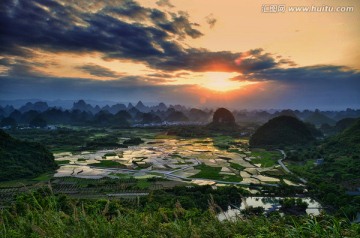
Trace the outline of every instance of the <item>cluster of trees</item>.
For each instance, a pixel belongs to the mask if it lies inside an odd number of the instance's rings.
[[[38,143],[22,141],[13,138],[7,134],[2,130],[0,130],[0,181],[19,179],[33,177],[42,174],[42,173],[55,170],[57,167],[52,154],[45,147]]]
[[[330,125],[326,123],[321,125],[320,128],[320,129],[324,134],[329,135],[335,135],[343,131],[353,125],[359,118],[345,118],[340,120],[334,125]]]
[[[353,156],[354,155],[360,155],[360,119],[358,119],[352,123],[345,129],[340,133],[328,139],[327,143],[325,144],[324,149],[329,153],[341,155]]]
[[[288,153],[288,159],[305,164],[302,166],[293,166],[292,170],[298,174],[308,179],[309,192],[321,201],[329,209],[346,216],[353,218],[360,209],[360,196],[347,196],[347,191],[356,190],[360,185],[359,181],[360,167],[360,118],[356,122],[342,132],[334,136],[328,138],[324,141],[298,149]],[[323,163],[317,166],[311,163],[306,163],[311,159],[318,159],[323,158]]]
[[[281,200],[280,201],[281,207],[281,211],[282,211],[288,214],[298,215],[299,214],[305,214],[308,206],[308,204],[301,199],[299,198],[286,198]]]
[[[56,130],[39,130],[35,129],[23,130],[8,130],[9,133],[16,138],[39,143],[45,146],[52,151],[70,151],[75,152],[83,150],[92,150],[118,148],[126,148],[132,145],[138,145],[145,142],[135,134],[127,133],[123,131],[115,130],[110,130],[103,128],[78,130],[61,127]],[[130,137],[130,139],[123,141],[119,139],[121,137]]]
[[[267,147],[271,146],[280,148],[278,147],[300,144],[307,144],[315,140],[315,137],[312,131],[314,128],[310,129],[305,123],[294,117],[290,116],[280,116],[270,120],[266,123],[257,129],[250,139],[249,144],[253,147]]]
[[[324,156],[324,150],[315,146],[294,146],[286,152],[287,157],[285,158],[288,160],[302,162],[307,160],[311,160],[322,159]]]

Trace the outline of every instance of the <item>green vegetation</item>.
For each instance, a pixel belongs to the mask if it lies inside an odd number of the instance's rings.
[[[263,210],[256,208],[248,209],[243,218],[232,221],[219,221],[215,215],[227,209],[229,204],[239,205],[242,197],[249,195],[245,190],[232,187],[220,187],[213,191],[210,186],[205,186],[189,188],[179,187],[163,189],[169,187],[174,187],[177,181],[168,181],[163,178],[148,178],[144,176],[137,179],[128,174],[110,174],[119,177],[113,179],[107,178],[96,180],[72,178],[52,178],[50,173],[39,172],[33,182],[44,184],[49,181],[55,194],[63,192],[68,193],[72,198],[52,194],[48,191],[38,191],[32,194],[20,194],[11,206],[0,212],[0,237],[95,237],[99,236],[116,237],[256,237],[356,237],[360,232],[360,227],[341,218],[353,219],[360,207],[359,196],[348,196],[345,192],[355,190],[360,184],[359,131],[355,123],[352,128],[324,141],[290,146],[286,147],[288,158],[285,162],[294,173],[308,180],[307,188],[310,192],[304,196],[313,196],[324,205],[326,211],[336,216],[321,215],[317,217],[298,216],[304,213],[305,204],[292,199],[283,201],[283,213],[297,215],[281,217],[276,213],[263,216]],[[61,151],[68,148],[72,151],[100,149],[110,146],[122,146],[120,138],[125,137],[143,141],[139,138],[153,138],[160,133],[158,129],[147,130],[137,129],[108,130],[83,128],[52,131],[31,130],[27,131],[12,131],[16,136],[44,143],[50,148]],[[218,148],[231,152],[245,153],[241,149],[247,148],[243,141],[226,133],[223,135],[209,129],[204,130],[212,139],[198,138],[197,143],[214,143]],[[190,178],[201,178],[235,182],[242,181],[241,176],[220,174],[221,168],[201,164],[194,167],[201,171]],[[265,167],[271,167],[282,157],[281,152],[256,149],[251,151],[251,156],[258,157],[250,162]],[[290,186],[280,183],[278,187],[255,188],[260,192],[277,196],[292,196],[296,194],[303,194],[303,187]],[[109,193],[119,193],[136,190],[150,192],[149,196],[125,198],[119,198],[109,201],[105,199]],[[260,173],[260,174],[296,181],[297,176],[284,173],[280,168]],[[127,168],[117,161],[102,160],[90,165],[94,166],[115,168]],[[230,168],[241,171],[244,167],[219,156],[230,163]],[[135,163],[139,169],[146,168],[152,164]],[[189,164],[178,155],[173,153],[172,157],[179,157],[179,164]],[[316,166],[313,162],[323,157],[324,163]],[[179,129],[183,132],[192,133],[189,129]],[[115,156],[117,153],[109,153],[105,156]],[[58,164],[64,164],[68,161],[57,161]],[[0,165],[0,173],[6,171]],[[15,186],[9,183],[4,187]],[[172,138],[173,134],[164,136]],[[52,136],[63,142],[58,142]],[[139,163],[142,157],[137,157]],[[84,161],[84,157],[77,160]],[[198,127],[199,133],[202,127]]]
[[[220,180],[228,182],[240,182],[244,179],[240,176],[234,175],[222,175],[222,178]]]
[[[214,146],[219,148],[220,149],[226,150],[230,148],[230,143],[233,142],[234,138],[229,136],[217,136],[213,138],[213,142]]]
[[[358,120],[355,124],[341,133],[330,138],[324,142],[313,145],[294,151],[290,148],[289,159],[289,168],[298,175],[307,179],[308,183],[309,192],[323,203],[329,210],[334,212],[339,215],[353,219],[356,215],[357,211],[360,211],[360,197],[347,195],[347,191],[355,191],[360,185],[360,180],[359,176],[360,172],[359,140],[360,130],[360,121]],[[315,165],[315,160],[322,158],[322,164]]]
[[[251,137],[249,142],[251,147],[280,147],[288,145],[307,144],[315,139],[312,133],[306,124],[294,117],[288,116],[280,116],[270,120],[266,123],[257,129],[255,133]]]
[[[53,173],[44,173],[37,177],[32,179],[33,181],[40,182],[44,182],[48,181],[53,177]]]
[[[281,209],[279,209],[287,214],[299,215],[300,214],[306,214],[306,210],[308,206],[308,204],[300,199],[301,198],[294,199],[296,198],[286,198],[281,200],[280,199]]]
[[[137,183],[136,186],[140,189],[145,189],[150,187],[151,183],[146,179],[137,179]]]
[[[86,144],[86,140],[91,137],[93,131],[89,130],[77,130],[62,128],[60,129],[51,131],[34,129],[28,130],[17,130],[9,131],[13,137],[19,139],[24,140],[41,143],[46,146],[50,151],[57,152],[78,151]]]
[[[230,167],[237,170],[242,171],[244,169],[246,168],[244,167],[239,164],[234,163],[230,162]]]
[[[221,171],[221,167],[214,167],[208,166],[204,164],[201,164],[196,166],[193,168],[200,170],[200,172],[190,177],[197,178],[204,178],[209,179],[220,180],[222,177],[223,176],[218,173]]]
[[[238,182],[242,181],[242,177],[234,175],[226,175],[220,174],[221,168],[222,167],[213,167],[203,164],[201,164],[193,167],[198,170],[199,168],[200,172],[194,175],[189,177],[190,178],[200,178],[218,180],[230,182]]]
[[[334,160],[326,155],[323,164],[315,166],[313,159],[302,163],[292,163],[288,166],[292,171],[308,180],[308,184],[309,192],[323,203],[330,210],[341,216],[346,216],[352,219],[356,216],[356,211],[360,211],[360,196],[352,196],[346,195],[346,191],[351,191],[360,186],[359,176],[360,172],[360,160],[349,157],[342,157]]]
[[[105,157],[110,156],[116,156],[118,155],[114,152],[109,152],[111,153],[107,153],[103,156]]]
[[[14,137],[18,139],[34,142],[37,142],[46,146],[51,152],[77,152],[85,150],[94,151],[92,150],[119,148],[128,146],[119,142],[119,137],[127,137],[134,138],[138,137],[145,138],[153,138],[160,131],[156,129],[143,129],[139,128],[133,129],[103,129],[87,127],[61,127],[55,130],[30,129],[24,130],[9,130],[8,132]]]
[[[0,130],[0,181],[5,181],[17,179],[29,178],[38,176],[42,173],[55,170],[57,168],[57,164],[54,162],[54,158],[52,154],[43,146],[37,143],[33,143],[19,140],[13,138],[4,132],[5,131]]]
[[[247,215],[245,219],[218,221],[216,214],[222,211],[216,201],[236,202],[240,191],[234,188],[225,188],[215,192],[207,187],[196,189],[178,189],[151,195],[139,202],[123,200],[119,202],[115,200],[76,200],[63,196],[54,196],[45,190],[19,196],[13,206],[0,212],[0,237],[7,237],[275,237],[293,237],[300,238],[317,237],[321,238],[336,237],[358,237],[360,230],[360,224],[352,224],[346,220],[324,215],[317,217],[301,216],[295,217],[272,215],[268,217],[261,215]],[[197,207],[197,203],[205,205]]]
[[[70,162],[70,160],[57,160],[55,161],[57,165],[62,165],[71,163]]]
[[[256,158],[251,160],[251,163],[256,164],[261,164],[262,167],[269,167],[274,166],[277,162],[277,160],[282,158],[282,156],[280,152],[276,151],[269,151],[258,149],[251,151],[251,155],[254,157],[259,157],[261,158]]]
[[[107,160],[101,160],[100,163],[93,163],[88,165],[98,167],[115,168],[126,168],[126,165],[120,163],[115,161]]]
[[[140,138],[138,137],[135,138],[131,138],[127,140],[124,141],[123,144],[128,146],[131,145],[139,145],[145,142]]]
[[[137,170],[145,169],[150,167],[152,164],[153,163],[147,163],[141,164],[137,162],[133,162],[133,164],[135,164],[137,166],[136,169]]]
[[[359,156],[360,154],[360,119],[359,119],[354,123],[350,127],[339,134],[329,139],[327,143],[325,144],[324,149],[325,150],[336,155]]]
[[[112,148],[121,147],[121,144],[118,143],[119,139],[118,140],[118,136],[121,136],[121,133],[112,132],[104,135],[98,136],[96,136],[96,134],[90,139],[86,140],[85,144],[86,144],[85,149],[96,150],[94,149],[101,148]]]

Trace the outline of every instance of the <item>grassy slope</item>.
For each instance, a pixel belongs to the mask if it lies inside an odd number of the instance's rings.
[[[210,202],[209,210],[202,212],[196,209],[185,210],[178,201],[173,208],[148,209],[144,212],[119,203],[102,200],[88,202],[70,201],[65,198],[59,198],[52,196],[41,197],[34,195],[19,197],[20,201],[28,203],[27,207],[16,204],[11,210],[0,210],[0,237],[7,237],[275,237],[305,237],[358,237],[360,230],[360,224],[351,224],[347,221],[328,216],[312,217],[287,217],[273,216],[269,217],[259,216],[253,216],[246,219],[237,219],[233,221],[219,221],[216,216],[216,206]]]

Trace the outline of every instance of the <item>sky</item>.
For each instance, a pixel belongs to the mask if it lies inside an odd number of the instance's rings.
[[[146,0],[2,0],[0,7],[0,100],[34,99],[51,100],[89,100],[123,102],[164,102],[168,104],[180,104],[196,107],[216,107],[223,106],[235,109],[267,109],[271,108],[314,109],[333,109],[360,108],[360,1],[356,0]],[[292,6],[350,7],[354,10],[348,12],[290,12]],[[263,12],[273,5],[285,5],[285,12]]]

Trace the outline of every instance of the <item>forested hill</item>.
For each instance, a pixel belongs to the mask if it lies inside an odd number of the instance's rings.
[[[250,146],[254,147],[273,146],[280,146],[300,144],[305,144],[314,140],[315,139],[311,131],[307,125],[301,121],[294,117],[288,116],[280,116],[270,120],[266,123],[257,129],[250,139]]]
[[[42,173],[56,169],[57,167],[53,156],[45,147],[38,143],[22,141],[17,139],[13,138],[2,130],[0,130],[0,181],[3,181],[16,179],[34,177]]]
[[[325,146],[326,150],[326,151],[342,155],[357,155],[359,158],[360,152],[360,119],[358,119],[354,124],[339,134],[329,139]]]

